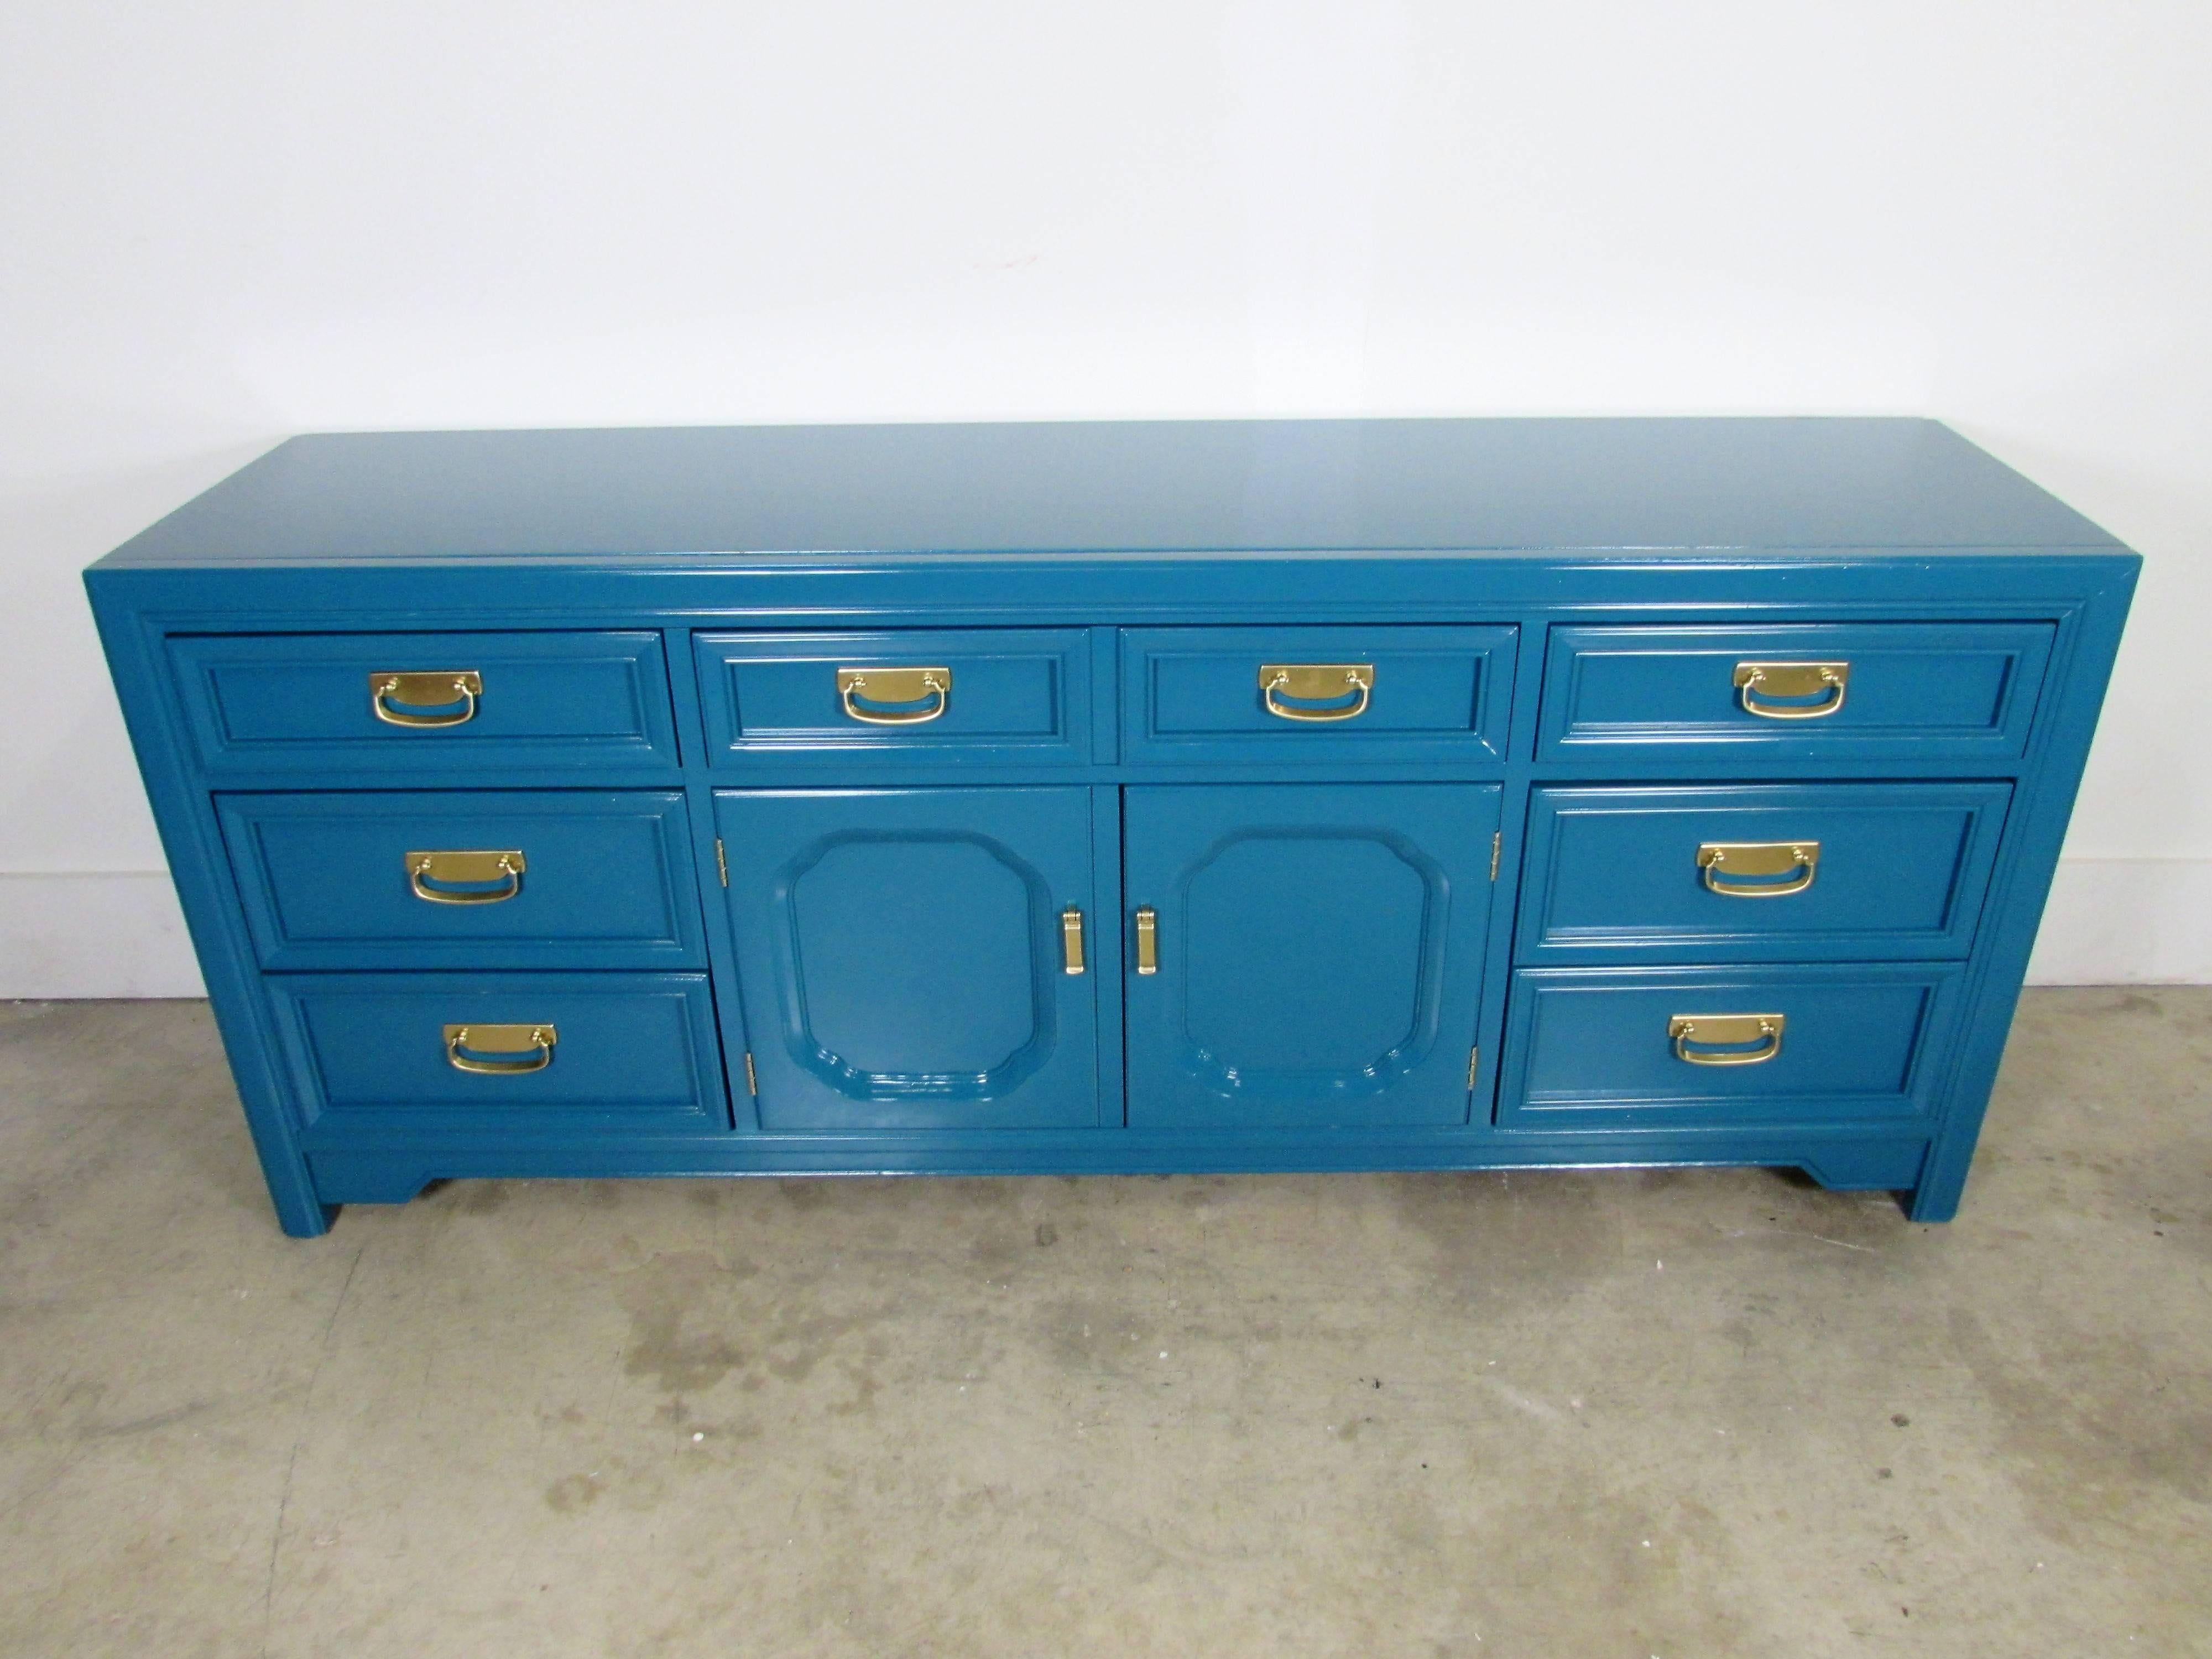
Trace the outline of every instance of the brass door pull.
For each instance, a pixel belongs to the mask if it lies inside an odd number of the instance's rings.
[[[1804,891],[1814,883],[1821,844],[1816,841],[1790,842],[1753,843],[1701,843],[1695,858],[1706,889],[1718,895],[1735,897],[1756,898],[1786,896]],[[1783,877],[1788,880],[1729,880],[1729,877]]]
[[[1085,971],[1083,914],[1078,906],[1070,905],[1062,911],[1060,918],[1065,974],[1072,975],[1081,975]]]
[[[1140,975],[1153,975],[1158,970],[1158,933],[1157,913],[1152,906],[1142,906],[1135,913],[1135,972]]]
[[[1738,662],[1732,678],[1745,711],[1754,715],[1774,720],[1808,720],[1830,717],[1843,708],[1851,665],[1846,662]],[[1824,696],[1819,702],[1776,702],[1771,698],[1806,698]]]
[[[1690,1064],[1717,1066],[1758,1064],[1772,1060],[1780,1053],[1786,1017],[1780,1013],[1747,1014],[1679,1014],[1670,1017],[1668,1030],[1677,1058]]]
[[[373,710],[378,720],[412,729],[448,727],[465,724],[475,717],[483,687],[479,671],[398,672],[380,671],[368,674]],[[460,706],[456,712],[451,708],[457,702]]]
[[[902,726],[926,723],[941,717],[947,710],[953,671],[942,665],[905,668],[839,667],[836,672],[836,684],[845,714],[854,720],[874,725]],[[930,706],[918,710],[885,706],[928,702]]]
[[[552,1024],[461,1024],[443,1026],[444,1046],[450,1064],[457,1070],[486,1075],[520,1074],[544,1069],[551,1061],[558,1032]],[[477,1057],[486,1054],[520,1054],[527,1057],[518,1060],[493,1060]]]
[[[1305,722],[1335,722],[1356,718],[1366,711],[1376,677],[1372,664],[1325,664],[1306,665],[1263,664],[1259,667],[1258,682],[1267,713],[1285,720]],[[1279,702],[1279,694],[1310,703],[1352,697],[1352,701],[1321,708],[1302,707]]]
[[[410,850],[403,856],[411,890],[417,898],[434,903],[468,905],[495,903],[517,896],[527,862],[521,849],[506,850]]]

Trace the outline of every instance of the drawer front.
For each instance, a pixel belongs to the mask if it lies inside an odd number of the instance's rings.
[[[167,649],[202,768],[214,776],[362,775],[670,770],[678,764],[665,657],[657,632],[544,632],[171,636]]]
[[[1486,765],[1504,759],[1516,635],[1512,627],[1189,627],[1133,629],[1122,633],[1123,758],[1135,763],[1456,761]]]
[[[2008,760],[2023,752],[2054,631],[2047,623],[1874,623],[1683,628],[1566,626],[1550,632],[1538,758],[1555,760],[1640,747],[1685,745],[1794,757]]]
[[[270,976],[268,992],[307,1113],[307,1145],[394,1137],[556,1137],[593,1128],[622,1134],[726,1127],[729,1117],[705,975],[590,974],[420,975]]]
[[[815,634],[699,634],[693,637],[712,765],[728,768],[764,760],[845,769],[855,767],[1079,765],[1090,760],[1090,643],[1084,631],[1007,629]]]
[[[704,967],[702,933],[684,795],[676,792],[487,792],[218,795],[216,802],[228,850],[261,964],[269,969]]]
[[[1501,1128],[1547,1128],[1836,1124],[1927,1117],[1953,1017],[1959,968],[1936,965],[1796,966],[1743,970],[1519,969],[1514,976],[1498,1118]],[[1731,1028],[1728,1020],[1769,1016],[1771,1036]],[[1678,1036],[1677,1022],[1687,1018],[1692,1029]]]
[[[1541,788],[1533,794],[1518,960],[1525,963],[1652,960],[1730,962],[1964,957],[1971,947],[2011,792],[2008,784],[1833,784],[1663,788]]]

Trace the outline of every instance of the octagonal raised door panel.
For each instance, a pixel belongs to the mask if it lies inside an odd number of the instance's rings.
[[[1125,793],[1127,1115],[1130,1126],[1265,1131],[1291,1127],[1456,1124],[1466,1121],[1492,896],[1491,858],[1502,792],[1492,786],[1375,784],[1133,787]],[[1134,919],[1146,908],[1152,914],[1156,972],[1143,975]]]
[[[1074,905],[1094,928],[1090,792],[1074,787],[721,792],[714,799],[730,878],[726,896],[738,959],[761,1127],[771,1131],[1087,1127],[1097,1122],[1096,972],[1066,973],[1062,912]]]

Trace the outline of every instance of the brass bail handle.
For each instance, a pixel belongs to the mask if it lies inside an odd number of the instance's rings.
[[[1759,843],[1702,843],[1695,857],[1705,888],[1719,896],[1741,898],[1764,898],[1800,894],[1813,886],[1821,851],[1819,841]],[[1787,880],[1730,880],[1729,877],[1789,877]]]
[[[527,862],[521,849],[410,850],[404,854],[404,863],[413,895],[427,902],[458,905],[481,905],[503,902],[518,896]]]
[[[1747,1014],[1679,1014],[1670,1017],[1668,1031],[1676,1058],[1690,1064],[1711,1066],[1753,1065],[1773,1060],[1780,1052],[1787,1018],[1780,1013]]]
[[[1311,724],[1353,720],[1367,711],[1375,680],[1373,664],[1263,664],[1259,668],[1258,681],[1267,711],[1278,718]],[[1328,707],[1305,707],[1279,701],[1284,696],[1310,704],[1351,697],[1348,702],[1338,702]]]
[[[953,672],[946,665],[904,668],[837,667],[836,683],[845,714],[856,721],[879,726],[912,726],[937,720],[947,711]],[[915,709],[885,706],[927,702],[928,707]]]
[[[368,675],[373,713],[381,722],[416,729],[451,727],[465,724],[475,717],[483,687],[479,671],[376,672]]]
[[[550,1064],[557,1038],[556,1028],[550,1024],[454,1024],[443,1026],[443,1042],[449,1063],[457,1070],[483,1075],[515,1075],[543,1070]],[[507,1060],[479,1058],[488,1054],[516,1054],[523,1057]]]
[[[1732,678],[1745,712],[1763,718],[1776,720],[1812,720],[1832,716],[1843,708],[1851,667],[1850,662],[1738,662]],[[1802,699],[1820,696],[1820,702],[1775,702],[1776,698]]]

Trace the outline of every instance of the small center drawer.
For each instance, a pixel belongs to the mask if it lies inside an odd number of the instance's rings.
[[[1651,960],[1723,962],[1964,957],[1972,944],[2011,792],[2004,783],[1820,784],[1735,787],[1540,788],[1533,793],[1518,960],[1528,963]]]
[[[1083,630],[988,629],[817,634],[698,634],[694,640],[711,764],[720,768],[768,760],[801,766],[1077,765],[1090,761],[1090,640]]]
[[[1775,757],[2012,760],[2023,751],[2054,633],[2047,623],[1879,623],[1737,627],[1560,626],[1550,632],[1538,750],[1540,762],[1670,746],[1718,747]]]
[[[587,769],[672,770],[678,762],[661,635],[650,631],[172,635],[167,651],[203,768],[213,776],[453,773],[565,774]]]
[[[1457,761],[1486,765],[1504,759],[1516,636],[1511,627],[1456,626],[1146,628],[1122,632],[1123,757],[1133,763]]]
[[[233,793],[216,797],[225,842],[261,964],[269,969],[703,967],[704,963],[684,795],[675,791]]]
[[[1519,969],[1514,978],[1498,1121],[1502,1128],[1662,1127],[1833,1124],[1924,1117],[1929,1114],[1950,1030],[1960,969],[1946,965],[1857,964],[1723,970]]]
[[[523,1139],[541,1146],[574,1133],[684,1133],[729,1125],[708,981],[704,975],[273,975],[264,982],[307,1111],[308,1146],[404,1138]]]

